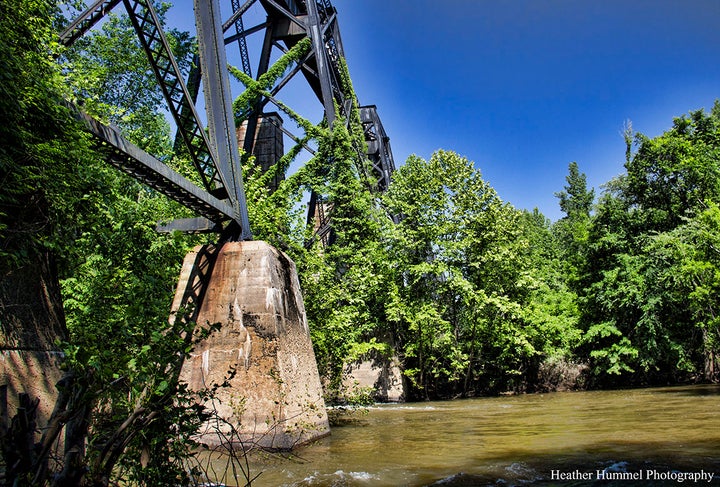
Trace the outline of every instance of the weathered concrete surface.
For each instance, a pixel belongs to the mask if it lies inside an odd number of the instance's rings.
[[[343,380],[343,386],[349,395],[360,389],[371,389],[373,398],[379,402],[403,402],[405,398],[405,392],[403,378],[397,356],[387,357],[377,354],[373,357],[345,365]]]
[[[274,165],[284,154],[284,135],[281,129],[283,122],[281,117],[275,112],[271,112],[262,114],[258,121],[252,153],[255,157],[255,164],[260,167],[263,174]],[[244,120],[236,131],[237,138],[240,146],[244,146],[248,121]],[[273,191],[277,189],[285,174],[277,174],[275,179],[270,182],[270,187]]]
[[[62,355],[55,342],[67,338],[61,295],[54,264],[49,252],[41,252],[30,257],[31,262],[19,267],[13,266],[9,260],[0,263],[0,386],[4,395],[0,400],[8,419],[17,413],[19,394],[28,394],[33,401],[38,399],[37,424],[45,425],[53,410],[57,396],[56,383],[62,375],[60,368]]]
[[[221,421],[210,423],[201,433],[201,441],[213,445],[240,440],[272,448],[285,449],[329,434],[329,428],[316,361],[312,347],[295,265],[288,257],[263,241],[225,243],[214,256],[202,257],[207,248],[198,247],[186,257],[173,308],[178,310],[190,295],[197,295],[197,283],[193,279],[193,267],[203,267],[202,259],[215,259],[196,318],[198,325],[219,323],[221,328],[200,344],[185,363],[181,377],[194,390],[199,391],[224,382],[230,369],[237,372],[228,382],[230,386],[217,389],[217,400],[207,406],[215,408]],[[240,437],[231,437],[233,428],[240,432]]]
[[[7,414],[10,419],[17,413],[19,395],[23,393],[28,394],[31,400],[39,400],[36,419],[38,424],[43,426],[47,424],[53,410],[58,393],[56,385],[63,375],[60,366],[64,355],[58,351],[6,350],[1,350],[0,355],[0,386],[5,388],[5,397],[0,397],[0,401],[7,399]]]

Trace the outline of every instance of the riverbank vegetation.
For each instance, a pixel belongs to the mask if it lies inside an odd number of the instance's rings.
[[[717,304],[720,177],[720,104],[715,103],[710,111],[698,110],[674,119],[671,130],[653,139],[626,128],[625,173],[606,183],[597,199],[576,162],[570,162],[564,188],[556,194],[564,217],[552,223],[537,211],[519,210],[502,201],[473,162],[449,151],[437,151],[428,161],[412,155],[395,173],[389,190],[373,205],[385,213],[365,209],[333,220],[337,235],[352,234],[342,245],[306,250],[296,246],[313,338],[323,373],[338,383],[344,364],[370,352],[399,356],[411,399],[465,397],[479,394],[579,388],[635,386],[718,380],[718,337]],[[353,190],[353,204],[373,198],[368,185]],[[336,163],[357,154],[334,152]],[[352,180],[362,180],[362,172],[356,169]]]
[[[291,188],[280,208],[282,221],[287,221],[290,195],[325,184],[326,201],[334,202],[333,225],[338,245],[304,248],[298,234],[278,233],[278,228],[296,228],[302,224],[270,227],[261,237],[282,246],[298,263],[319,365],[329,384],[339,384],[344,365],[369,353],[399,356],[411,399],[446,398],[512,391],[517,392],[571,388],[635,386],[718,380],[718,338],[717,298],[720,282],[718,246],[720,215],[720,104],[715,103],[709,111],[699,110],[677,117],[668,132],[651,139],[626,127],[625,173],[606,183],[597,197],[576,162],[570,162],[563,190],[556,194],[564,217],[552,223],[537,211],[518,210],[503,200],[483,178],[477,164],[449,151],[438,150],[428,161],[412,155],[396,172],[389,190],[381,196],[374,195],[369,182],[362,184],[365,173],[352,148],[352,122],[320,137],[332,149],[333,169],[316,172],[327,155],[323,152],[280,187]],[[251,198],[250,206],[262,199]]]
[[[399,358],[409,399],[430,399],[569,388],[636,386],[719,380],[720,337],[720,103],[709,109],[680,114],[666,133],[651,139],[626,127],[625,172],[598,189],[588,188],[579,164],[570,161],[563,189],[557,195],[564,217],[552,223],[539,212],[515,209],[482,178],[482,162],[469,160],[449,150],[439,150],[427,160],[413,155],[399,167],[386,194],[374,193],[357,112],[329,128],[325,122],[316,125],[287,110],[307,131],[303,142],[314,138],[319,148],[310,161],[271,192],[264,183],[273,177],[253,170],[252,158],[245,157],[249,211],[256,238],[266,240],[291,255],[298,267],[315,350],[330,401],[343,401],[342,376],[347,363],[372,355]],[[0,4],[1,122],[0,169],[4,186],[0,201],[0,227],[4,301],[12,287],[34,280],[58,284],[63,304],[54,326],[68,362],[63,421],[73,427],[78,448],[66,461],[100,485],[115,471],[143,485],[156,485],[170,473],[180,478],[187,473],[176,463],[202,415],[168,366],[188,351],[185,328],[168,335],[167,315],[182,257],[192,246],[215,237],[155,234],[155,223],[186,215],[187,211],[106,165],[61,100],[73,100],[94,116],[119,127],[127,138],[184,171],[189,163],[174,151],[170,127],[161,111],[161,97],[125,20],[118,16],[65,52],[54,42],[62,15],[53,2],[42,0],[20,0],[14,5]],[[331,211],[334,244],[326,247],[314,241],[297,204],[309,190],[321,195]],[[189,70],[193,42],[184,32],[169,33],[182,70]],[[13,345],[8,327],[14,317],[6,306],[2,312],[6,347]],[[345,93],[352,98],[352,87],[346,77]],[[276,169],[284,171],[289,161],[283,158]],[[48,466],[38,459],[33,473]]]
[[[637,386],[718,380],[718,323],[717,315],[720,202],[720,103],[709,111],[697,110],[673,120],[672,129],[653,139],[626,129],[625,173],[606,183],[597,199],[576,162],[570,162],[564,188],[556,195],[564,216],[556,222],[549,222],[542,214],[515,209],[496,194],[473,162],[449,151],[437,151],[428,161],[413,156],[395,173],[393,183],[380,202],[389,215],[402,215],[396,225],[381,217],[372,248],[362,252],[373,277],[340,273],[354,289],[368,290],[381,301],[353,300],[359,293],[346,296],[355,307],[347,327],[356,330],[348,350],[375,346],[381,338],[401,360],[411,399],[460,397],[509,391],[518,392],[572,388]],[[328,326],[329,320],[316,314],[312,301],[309,310],[316,343],[348,341],[348,333]],[[349,359],[318,347],[322,363]],[[305,291],[324,286],[323,282],[305,277]],[[330,306],[337,315],[348,312],[342,302]],[[326,287],[318,295],[341,297]]]

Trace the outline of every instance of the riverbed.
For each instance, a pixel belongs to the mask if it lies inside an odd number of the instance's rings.
[[[720,485],[720,386],[705,385],[646,389],[538,394],[435,402],[379,405],[354,415],[344,425],[334,427],[331,436],[300,449],[288,456],[263,454],[250,457],[250,476],[259,475],[252,486],[425,486],[526,485],[677,485],[682,476],[683,485]],[[236,480],[224,479],[228,485],[245,485],[242,475]]]

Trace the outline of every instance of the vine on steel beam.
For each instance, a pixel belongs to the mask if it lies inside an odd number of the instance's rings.
[[[245,30],[246,32],[264,30],[265,36],[259,57],[257,79],[269,70],[272,49],[276,48],[285,53],[304,38],[309,38],[311,42],[311,53],[303,59],[280,81],[266,91],[269,95],[262,96],[253,109],[241,115],[245,121],[244,151],[255,155],[255,137],[264,108],[269,102],[283,109],[276,100],[280,90],[300,71],[322,105],[325,119],[331,126],[335,121],[337,108],[340,116],[349,119],[350,113],[356,100],[346,99],[343,85],[343,72],[345,68],[342,64],[344,53],[337,20],[337,12],[329,0],[258,0],[266,12],[266,23]],[[360,110],[366,137],[369,147],[367,154],[363,154],[363,148],[357,147],[359,154],[367,156],[372,163],[372,190],[381,192],[387,189],[394,166],[388,138],[385,133],[375,108],[368,107]],[[324,201],[322,195],[311,194],[307,222],[316,228],[316,239],[325,242],[331,240],[330,226],[331,202]],[[237,36],[230,36],[227,40],[235,40]],[[294,141],[300,138],[291,137]]]
[[[330,0],[244,0],[232,0],[232,15],[222,25],[216,12],[212,21],[198,31],[199,45],[212,43],[212,47],[195,60],[186,85],[169,48],[150,0],[97,0],[61,34],[61,42],[68,46],[99,21],[104,14],[122,1],[126,8],[177,126],[176,149],[181,145],[186,147],[204,188],[197,191],[207,193],[197,202],[195,196],[188,198],[186,190],[174,190],[182,177],[176,174],[165,176],[165,169],[159,172],[128,155],[124,158],[116,156],[127,146],[115,147],[97,134],[107,132],[96,128],[95,132],[104,145],[113,147],[115,164],[218,223],[228,220],[227,207],[233,207],[232,221],[237,222],[243,230],[244,239],[249,233],[249,225],[242,215],[247,213],[239,161],[234,160],[234,119],[228,106],[229,86],[224,84],[224,44],[238,41],[243,71],[250,76],[251,64],[247,41],[248,36],[265,32],[255,75],[256,80],[268,72],[275,47],[285,53],[305,38],[310,38],[311,51],[262,95],[249,112],[242,114],[245,120],[243,147],[247,153],[254,154],[256,137],[260,120],[267,120],[296,143],[305,139],[294,135],[279,122],[263,113],[267,104],[272,103],[282,111],[287,107],[277,98],[282,89],[301,73],[321,104],[326,121],[331,125],[335,122],[336,108],[347,119],[356,100],[345,98],[343,83],[343,48],[338,26],[337,13]],[[372,190],[380,192],[387,190],[394,167],[389,142],[374,106],[359,108],[375,180]],[[322,241],[331,238],[329,221],[332,204],[324,201],[322,195],[312,195],[308,218],[320,231]],[[202,77],[211,134],[209,140],[194,106]],[[247,29],[244,15],[259,4],[265,12],[264,21]],[[218,0],[195,0],[196,22],[199,2],[204,5],[211,1],[214,11],[219,12]],[[223,40],[221,34],[233,27],[236,32]],[[220,101],[212,101],[216,91],[220,93]],[[212,69],[215,73],[208,77],[204,71]],[[208,200],[212,209],[203,209]],[[208,228],[213,225],[199,224],[198,227]],[[164,177],[170,178],[165,182],[157,182]],[[138,156],[143,162],[148,158]]]

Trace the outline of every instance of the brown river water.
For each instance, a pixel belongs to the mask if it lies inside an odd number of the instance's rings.
[[[333,428],[331,436],[297,450],[292,456],[258,455],[250,458],[250,475],[260,475],[251,486],[385,486],[584,485],[720,485],[720,386],[689,386],[630,390],[555,393],[434,402],[379,405],[353,417],[347,424]],[[237,480],[223,479],[229,485],[246,485],[241,475]]]

